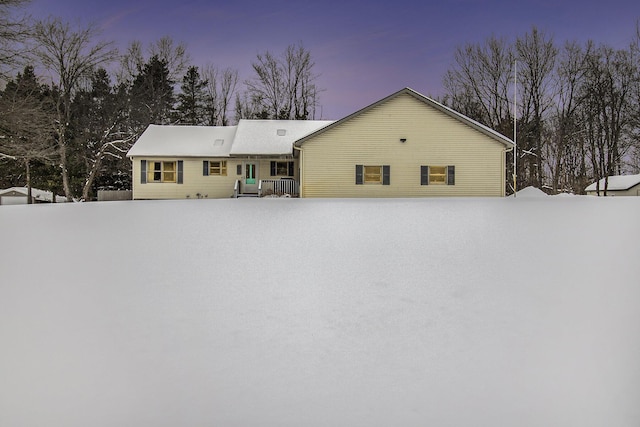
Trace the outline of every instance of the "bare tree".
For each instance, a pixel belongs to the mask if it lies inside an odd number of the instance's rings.
[[[491,37],[483,45],[477,44],[469,44],[463,47],[458,47],[454,54],[454,68],[446,73],[443,82],[448,92],[448,99],[453,108],[506,135],[511,135],[510,86],[512,82],[513,53],[512,49],[505,40]]]
[[[579,89],[583,82],[585,70],[585,51],[575,42],[565,44],[564,48],[559,53],[559,59],[554,76],[554,85],[555,99],[554,108],[550,118],[551,138],[546,146],[547,152],[546,159],[551,176],[552,190],[556,194],[561,188],[578,192],[585,188],[586,174],[586,166],[584,152],[584,132],[578,117],[578,111],[581,100],[579,94]]]
[[[226,68],[221,71],[213,65],[209,64],[203,69],[203,78],[208,82],[205,89],[206,95],[207,124],[212,126],[217,125],[225,126],[229,125],[229,108],[235,94],[238,80],[238,71],[231,68]]]
[[[26,4],[30,0],[0,0],[0,79],[4,80],[8,80],[13,71],[21,64],[25,56],[26,50],[24,44],[30,33],[26,16],[15,16],[13,13],[18,9]]]
[[[169,79],[173,81],[180,81],[182,77],[189,65],[190,59],[187,49],[186,44],[182,42],[176,43],[170,36],[165,36],[160,39],[149,44],[145,54],[140,41],[134,41],[130,43],[126,51],[120,59],[121,66],[117,76],[119,82],[132,82],[134,77],[138,74],[145,64],[154,56],[159,60],[165,62],[169,72]]]
[[[313,69],[315,64],[309,51],[300,45],[289,45],[281,57],[277,57],[268,51],[263,54],[258,54],[257,59],[252,65],[256,77],[245,82],[251,100],[262,105],[260,110],[264,111],[269,118],[302,120],[313,118],[318,104],[319,91],[316,84],[317,77]]]
[[[520,166],[524,169],[529,169],[518,173],[525,180],[525,185],[542,186],[543,164],[543,143],[545,116],[552,104],[551,81],[557,55],[557,50],[551,38],[547,38],[545,34],[539,31],[534,27],[531,32],[516,40],[516,49],[518,61],[518,81],[520,88],[518,92],[521,96],[520,130],[523,136],[518,142],[524,156]]]
[[[606,196],[608,184],[608,176],[620,173],[623,158],[630,148],[632,144],[629,131],[630,123],[631,99],[633,83],[638,77],[638,65],[633,63],[631,52],[624,50],[615,50],[607,46],[601,46],[597,48],[590,48],[586,60],[586,67],[585,80],[582,90],[583,101],[581,110],[582,120],[585,126],[585,130],[594,177],[597,182],[597,193],[600,194],[599,180],[604,178],[604,195]]]
[[[59,95],[56,106],[57,120],[56,132],[59,151],[59,158],[65,195],[69,200],[73,200],[73,194],[70,184],[67,160],[67,149],[70,142],[68,132],[68,128],[71,121],[71,104],[73,95],[82,79],[87,77],[97,66],[113,60],[116,56],[117,52],[110,42],[94,41],[99,32],[95,26],[91,25],[76,29],[59,19],[53,18],[36,23],[34,36],[37,43],[36,54],[43,66],[53,74],[54,81],[59,89]]]

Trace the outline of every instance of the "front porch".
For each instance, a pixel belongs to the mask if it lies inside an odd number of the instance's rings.
[[[265,197],[269,196],[292,197],[300,197],[299,184],[294,178],[282,178],[278,179],[262,179],[258,181],[257,190],[252,186],[243,185],[242,180],[235,180],[233,198],[247,197]]]

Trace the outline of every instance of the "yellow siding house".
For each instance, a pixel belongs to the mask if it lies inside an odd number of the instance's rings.
[[[455,196],[505,196],[505,153],[513,148],[512,140],[410,89],[405,88],[338,121],[240,120],[237,126],[216,127],[198,126],[149,126],[127,154],[133,164],[133,199],[225,198],[230,197],[276,195],[308,197],[432,197]]]
[[[500,134],[410,89],[406,88],[298,140],[294,145],[295,151],[300,160],[301,176],[301,197],[388,197],[505,196],[505,153],[513,148],[513,142]]]
[[[237,126],[173,126],[149,125],[126,155],[132,160],[133,178],[133,199],[221,198],[275,194],[299,195],[299,174],[298,161],[293,156],[292,144],[299,138],[333,122],[330,121],[255,120],[241,120]]]

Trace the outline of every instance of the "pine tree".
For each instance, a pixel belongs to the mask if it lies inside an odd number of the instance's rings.
[[[18,73],[16,79],[8,82],[6,88],[0,95],[0,157],[6,156],[20,162],[24,167],[26,181],[25,183],[28,188],[28,202],[31,203],[31,169],[34,162],[51,161],[56,152],[53,135],[53,106],[51,100],[46,91],[38,82],[32,66],[27,66],[22,74]]]
[[[191,66],[187,71],[183,79],[181,87],[181,92],[178,96],[178,104],[176,111],[177,121],[182,124],[191,125],[201,125],[206,123],[206,98],[205,89],[208,81],[201,79],[197,66]]]
[[[131,102],[131,118],[137,127],[144,129],[150,124],[169,124],[171,120],[171,116],[175,100],[173,89],[173,82],[170,78],[166,61],[154,56],[140,68],[138,73],[135,77],[132,85],[130,94]]]

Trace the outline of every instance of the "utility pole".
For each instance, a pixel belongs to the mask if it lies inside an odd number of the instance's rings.
[[[517,110],[517,60],[514,60],[514,94],[513,113],[514,127],[513,140],[514,144],[513,151],[513,183],[514,197],[516,197],[517,187],[517,149]]]

